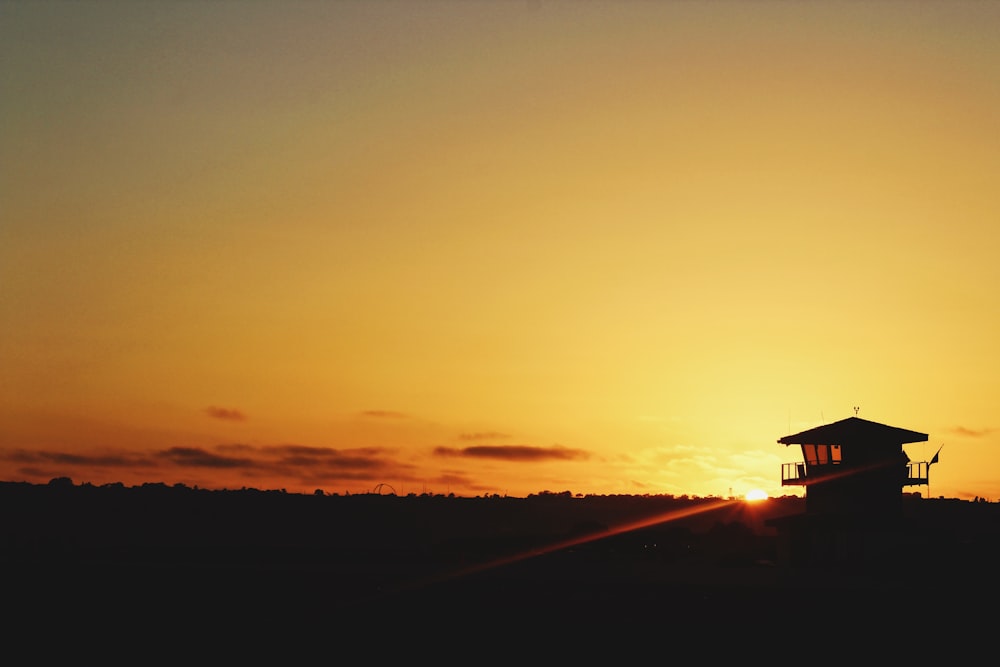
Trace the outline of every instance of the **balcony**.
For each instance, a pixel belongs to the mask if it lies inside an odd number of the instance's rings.
[[[929,469],[930,463],[926,462],[915,462],[907,465],[907,476],[904,482],[904,486],[913,485],[925,485],[929,484]]]
[[[825,469],[839,466],[839,464],[830,464],[822,466],[814,464],[807,467],[804,462],[782,464],[782,486],[795,485],[805,485],[817,480],[819,477],[824,476],[822,471],[826,471]]]
[[[782,486],[799,485],[807,485],[826,478],[836,476],[840,473],[849,471],[842,469],[839,461],[831,463],[819,464],[814,463],[807,466],[805,462],[786,463],[782,465]],[[906,475],[902,482],[903,486],[918,485],[925,485],[929,483],[929,462],[914,462],[907,464]]]

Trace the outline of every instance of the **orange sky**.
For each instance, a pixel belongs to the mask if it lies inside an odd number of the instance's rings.
[[[930,434],[906,450],[917,461],[945,446],[931,476],[931,495],[1000,498],[1000,198],[1000,2],[263,2],[1,3],[0,28],[0,480],[146,483],[356,493],[387,484],[399,493],[512,494],[540,492],[741,495],[755,487],[782,494],[780,465],[801,455],[775,442],[784,435],[853,415]]]

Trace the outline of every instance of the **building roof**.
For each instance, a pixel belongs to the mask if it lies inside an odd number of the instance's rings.
[[[786,445],[799,444],[836,445],[857,442],[892,444],[901,444],[928,441],[928,434],[890,426],[856,417],[852,417],[780,438],[777,443]]]

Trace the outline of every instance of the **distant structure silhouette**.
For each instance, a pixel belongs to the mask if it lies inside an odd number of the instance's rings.
[[[803,461],[782,464],[782,486],[799,485],[806,488],[806,508],[804,514],[772,520],[771,525],[777,527],[787,558],[794,562],[869,560],[899,541],[894,536],[902,521],[902,490],[904,486],[929,484],[929,468],[933,462],[911,462],[902,445],[929,440],[927,434],[870,421],[855,416],[780,438],[778,444],[801,446]]]

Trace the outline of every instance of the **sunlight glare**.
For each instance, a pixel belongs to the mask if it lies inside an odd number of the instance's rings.
[[[768,498],[768,494],[764,491],[760,489],[753,489],[746,493],[745,497],[747,501],[757,501],[764,500]]]

